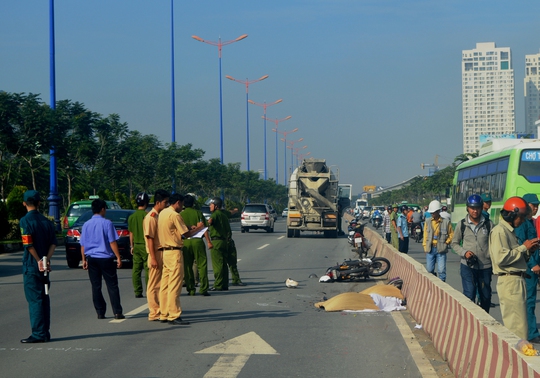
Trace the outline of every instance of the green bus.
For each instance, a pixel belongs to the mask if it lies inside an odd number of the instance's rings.
[[[490,218],[494,223],[498,223],[501,208],[506,200],[513,196],[522,196],[527,193],[533,193],[540,194],[540,140],[522,139],[495,139],[483,145],[477,158],[464,162],[457,167],[453,181],[451,206],[452,220],[454,224],[466,216],[466,199],[473,194],[489,193],[492,198],[492,206],[490,210]]]

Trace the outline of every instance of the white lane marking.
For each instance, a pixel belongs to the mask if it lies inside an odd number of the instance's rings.
[[[260,250],[270,245],[271,244],[266,244],[262,246],[256,249]]]
[[[285,237],[286,236],[282,236],[278,237],[278,239],[279,240]]]
[[[250,332],[245,334],[197,352],[195,354],[220,354],[219,358],[209,371],[204,376],[204,378],[236,378],[252,354],[275,355],[280,354],[254,332]]]
[[[114,319],[109,322],[110,323],[120,323],[124,321],[130,316],[132,316],[140,313],[148,309],[148,305],[147,303],[143,305],[142,305],[135,309],[129,312],[124,314],[126,317],[126,319]]]

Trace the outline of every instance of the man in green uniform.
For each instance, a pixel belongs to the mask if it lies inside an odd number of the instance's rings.
[[[50,302],[48,294],[49,277],[44,274],[50,271],[50,260],[55,250],[57,242],[53,223],[38,212],[40,197],[39,192],[32,190],[24,192],[23,203],[28,212],[20,221],[22,241],[24,247],[23,262],[23,282],[26,299],[28,303],[32,335],[25,339],[19,340],[23,343],[38,343],[50,341]],[[42,258],[47,257],[46,266]]]
[[[187,290],[189,295],[195,295],[196,288],[195,285],[195,279],[193,267],[193,262],[196,261],[196,265],[199,273],[199,279],[200,285],[199,292],[204,296],[211,296],[208,292],[209,287],[207,263],[206,247],[202,237],[191,237],[184,240],[183,250],[184,264],[184,278]],[[208,223],[201,211],[193,208],[195,198],[189,194],[184,197],[184,208],[180,213],[181,216],[189,230],[201,222],[208,228]],[[213,247],[207,230],[204,235],[210,249]]]
[[[392,207],[393,209],[391,214],[390,215],[391,240],[391,242],[394,248],[399,249],[399,238],[397,230],[397,219],[399,215],[398,214],[398,206],[399,205],[395,204]]]
[[[227,254],[229,250],[228,245],[228,241],[229,237],[232,233],[227,215],[221,210],[223,202],[220,198],[216,197],[211,200],[210,205],[211,216],[208,222],[210,226],[210,237],[212,242],[211,253],[212,262],[214,274],[214,284],[210,291],[223,291],[228,290],[228,266],[227,262],[228,258]]]
[[[147,213],[146,211],[149,201],[149,197],[147,193],[141,192],[136,195],[137,210],[128,218],[128,228],[130,236],[130,249],[133,256],[132,275],[132,281],[136,298],[143,298],[143,287],[141,275],[144,268],[145,273],[145,288],[147,287],[149,274],[148,265],[147,266],[148,253],[146,252],[145,239],[143,228],[143,221]]]
[[[526,286],[524,278],[530,276],[526,273],[527,267],[527,262],[532,252],[538,248],[538,238],[526,240],[520,245],[514,231],[518,227],[525,221],[528,210],[528,204],[520,197],[511,197],[505,203],[501,211],[501,218],[490,234],[489,249],[493,267],[493,273],[498,275],[497,288],[503,322],[504,326],[521,338],[527,340],[528,334],[528,329],[526,303],[527,299]]]

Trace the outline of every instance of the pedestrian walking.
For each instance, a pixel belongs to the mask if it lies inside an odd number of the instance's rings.
[[[121,268],[122,262],[117,243],[118,236],[115,228],[112,222],[105,218],[107,204],[103,199],[94,199],[91,205],[93,216],[83,225],[82,232],[80,239],[83,269],[87,270],[92,288],[92,296],[94,305],[98,319],[105,319],[106,309],[106,304],[102,292],[102,280],[105,280],[109,296],[115,319],[124,319],[121,303],[118,282],[117,269]],[[114,260],[116,257],[116,264]]]
[[[57,242],[53,223],[44,216],[38,212],[40,201],[39,191],[29,190],[23,194],[23,205],[28,212],[20,221],[23,249],[23,284],[25,296],[28,303],[30,321],[32,333],[28,338],[20,339],[21,343],[40,343],[50,341],[50,301],[48,293],[50,265],[50,260],[55,250]],[[46,257],[46,264],[43,262]]]
[[[404,205],[401,208],[401,212],[398,216],[397,223],[397,230],[399,234],[398,249],[401,252],[407,254],[409,249],[409,232],[407,214],[408,216],[408,206]]]

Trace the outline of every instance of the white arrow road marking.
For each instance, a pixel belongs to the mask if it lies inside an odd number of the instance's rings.
[[[109,322],[110,323],[120,323],[126,320],[127,318],[127,317],[135,315],[143,311],[148,309],[148,304],[144,304],[133,310],[129,312],[124,314],[126,317],[126,319],[114,319]]]
[[[286,236],[280,236],[279,238],[278,236],[278,240],[284,238]]]
[[[257,249],[260,250],[270,245],[268,244],[266,244],[262,246]]]
[[[254,332],[250,332],[245,334],[208,348],[194,353],[199,354],[222,354],[209,371],[205,374],[204,378],[236,378],[252,354],[278,355],[280,354]]]

